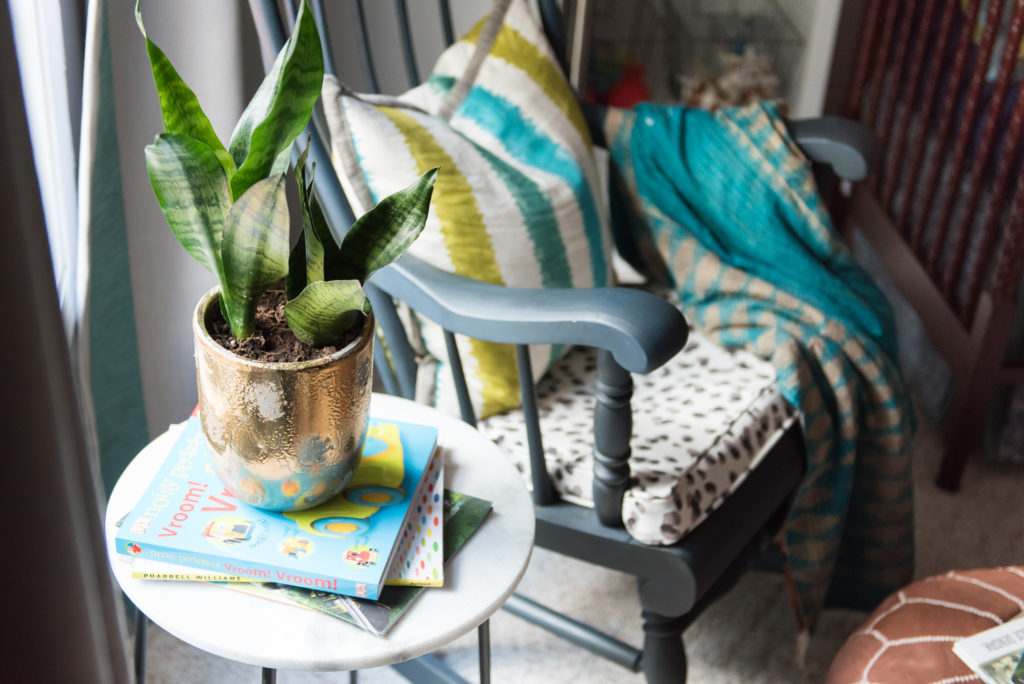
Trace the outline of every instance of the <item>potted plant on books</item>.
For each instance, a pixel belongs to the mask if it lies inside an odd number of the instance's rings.
[[[435,168],[406,189],[387,197],[353,224],[338,245],[313,194],[312,175],[305,167],[306,151],[299,156],[295,171],[303,224],[298,242],[289,250],[289,214],[284,190],[292,143],[306,126],[322,86],[323,60],[319,34],[305,1],[300,6],[293,32],[238,122],[227,148],[221,143],[193,93],[145,32],[138,3],[135,16],[144,36],[166,129],[146,149],[147,172],[164,216],[185,250],[215,275],[220,283],[199,301],[193,322],[201,420],[216,472],[234,494],[254,506],[278,511],[310,508],[340,492],[358,464],[367,424],[371,388],[374,318],[361,284],[375,271],[399,257],[424,228],[436,172]]]

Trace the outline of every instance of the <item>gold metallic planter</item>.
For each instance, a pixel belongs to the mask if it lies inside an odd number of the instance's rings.
[[[219,300],[217,287],[205,294],[197,306],[193,320],[200,414],[215,470],[229,490],[245,502],[264,509],[280,511],[308,509],[332,497],[345,486],[360,460],[371,398],[373,317],[369,315],[357,340],[330,356],[306,362],[270,363],[245,360],[222,347],[207,333],[208,314]]]

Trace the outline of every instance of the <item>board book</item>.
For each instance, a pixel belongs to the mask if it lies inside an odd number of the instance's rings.
[[[395,557],[385,580],[385,586],[444,586],[443,559],[437,547],[443,536],[444,517],[441,512],[444,476],[443,456],[437,450],[412,500],[413,513],[406,521],[395,549]],[[258,578],[199,570],[175,564],[143,558],[123,558],[132,564],[132,577],[137,579],[181,581],[228,582],[271,582],[271,578]]]
[[[423,586],[387,586],[377,600],[363,599],[268,582],[264,583],[225,583],[221,586],[255,596],[320,612],[342,620],[378,636],[384,636],[427,587]],[[443,562],[447,563],[463,546],[484,521],[492,508],[490,501],[446,489],[443,502],[443,537],[442,548]]]
[[[217,477],[207,458],[207,446],[198,417],[189,417],[160,468],[115,536],[117,553],[185,566],[210,573],[222,573],[367,598],[377,598],[394,557],[399,535],[414,512],[412,496],[428,471],[428,464],[436,448],[437,430],[433,427],[370,417],[361,462],[346,489],[324,504],[302,511],[280,513],[253,508],[234,496]]]
[[[985,684],[1024,684],[1024,613],[1016,618],[969,637],[957,641],[953,646],[954,653],[970,667]]]

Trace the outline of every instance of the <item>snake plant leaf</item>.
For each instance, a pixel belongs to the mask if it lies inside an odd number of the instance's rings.
[[[288,325],[299,340],[307,344],[318,346],[337,344],[346,332],[362,322],[370,305],[359,282],[354,280],[314,281],[307,285],[297,298],[289,300],[285,307],[285,315]]]
[[[304,233],[300,232],[297,240],[289,255],[288,268],[288,273],[286,277],[286,295],[288,300],[293,299],[299,295],[309,282],[307,278],[306,255],[305,238]]]
[[[311,12],[303,0],[300,6],[294,31],[278,55],[272,67],[240,118],[229,143],[229,151],[239,170],[230,179],[232,198],[236,199],[255,182],[268,176],[280,154],[285,151],[304,128],[321,91],[324,69],[319,33]]]
[[[260,296],[268,287],[285,276],[288,268],[289,236],[289,217],[285,189],[285,176],[281,174],[256,182],[232,206],[225,219],[222,246],[223,265],[228,294],[226,315],[233,335],[240,339],[247,337],[254,331],[255,310]]]
[[[365,283],[372,273],[396,260],[422,232],[428,215],[429,207],[438,168],[434,168],[424,174],[410,186],[384,198],[355,222],[343,239],[340,250],[328,261],[324,277],[329,280],[355,279]]]
[[[221,244],[223,227],[231,206],[227,177],[214,152],[202,142],[181,134],[163,133],[145,149],[146,166],[151,184],[168,224],[187,252],[223,282],[223,273],[221,259]]]
[[[150,40],[144,26],[141,14],[141,0],[137,0],[135,8],[135,19],[146,42],[146,47],[157,92],[159,98],[164,126],[166,132],[183,134],[206,144],[216,156],[226,175],[229,180],[236,170],[234,161],[216,134],[210,122],[202,109],[194,92],[186,85],[162,50]]]
[[[305,250],[306,283],[325,280],[324,265],[327,261],[334,259],[339,249],[330,231],[321,208],[313,190],[316,165],[312,164],[307,173],[306,161],[310,144],[307,138],[306,148],[298,156],[294,173],[298,191],[303,220],[302,240]]]

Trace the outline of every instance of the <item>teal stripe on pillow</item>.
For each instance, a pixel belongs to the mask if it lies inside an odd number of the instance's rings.
[[[456,81],[455,77],[436,74],[433,74],[428,78],[427,83],[438,93],[442,95],[447,94],[452,88]]]
[[[608,269],[602,238],[602,224],[597,209],[595,195],[581,168],[566,148],[558,144],[524,117],[520,109],[505,99],[480,86],[474,86],[453,117],[453,124],[459,116],[469,119],[500,141],[504,149],[516,160],[562,178],[573,191],[583,216],[594,285],[604,285],[609,283]]]
[[[486,158],[513,198],[523,217],[536,259],[540,266],[543,287],[572,287],[571,268],[552,204],[533,180],[486,149],[477,146],[478,151]]]

